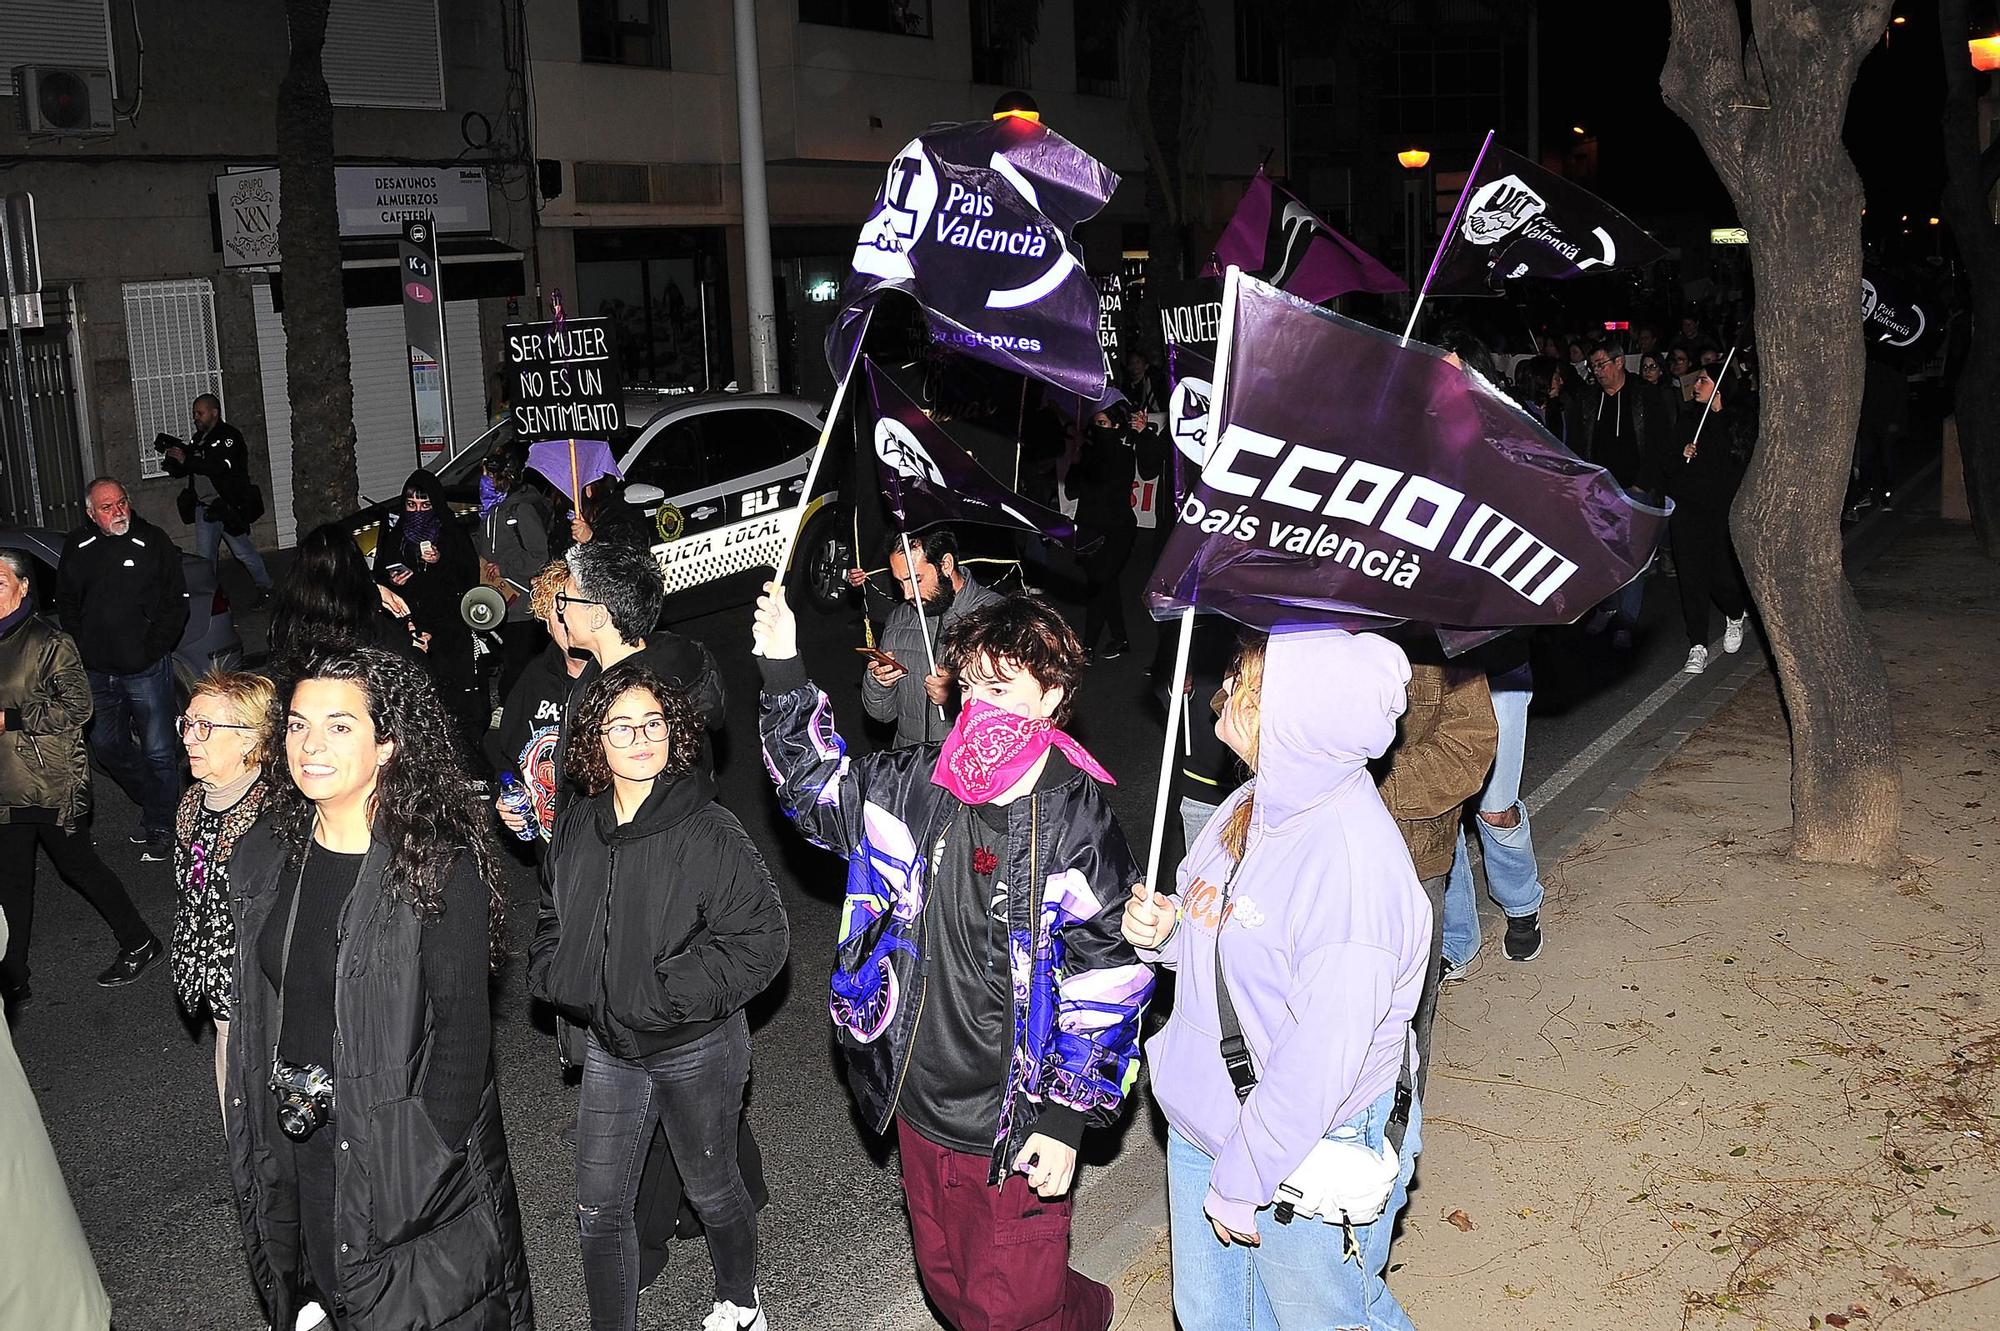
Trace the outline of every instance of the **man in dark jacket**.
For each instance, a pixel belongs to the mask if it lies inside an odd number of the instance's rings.
[[[1580,456],[1606,469],[1632,497],[1648,504],[1656,503],[1664,487],[1667,459],[1671,449],[1673,424],[1660,397],[1647,391],[1628,374],[1623,355],[1600,344],[1589,347],[1586,360],[1594,380],[1581,391],[1570,412],[1568,442]],[[1614,627],[1616,645],[1627,646],[1642,609],[1644,577],[1634,579],[1606,602],[1586,627],[1594,634]]]
[[[879,640],[880,649],[896,659],[895,667],[869,658],[862,683],[863,706],[871,719],[895,723],[894,748],[943,738],[951,727],[940,707],[948,700],[949,680],[942,672],[931,674],[929,662],[944,631],[967,614],[1001,598],[998,593],[980,584],[960,562],[955,534],[948,528],[936,527],[908,537],[914,563],[906,560],[900,539],[895,539],[888,556],[889,571],[902,599],[886,618]],[[921,619],[909,592],[914,581],[923,609]]]
[[[68,535],[60,562],[58,603],[61,624],[76,640],[91,683],[94,708],[87,739],[97,759],[142,810],[143,860],[164,862],[170,858],[171,836],[181,789],[180,754],[173,728],[175,705],[172,657],[189,617],[180,552],[160,529],[133,514],[123,485],[104,476],[92,482],[85,493],[89,521]]]
[[[255,584],[257,595],[253,608],[271,591],[272,580],[250,534],[250,525],[262,511],[262,503],[254,488],[247,446],[239,430],[222,419],[219,399],[208,393],[195,398],[190,411],[195,429],[186,446],[167,449],[164,462],[169,475],[187,477],[181,511],[192,514],[198,556],[216,566],[219,544],[224,540]]]
[[[508,602],[503,628],[497,691],[504,699],[547,639],[530,607],[528,585],[549,561],[548,507],[537,489],[524,483],[525,451],[516,446],[498,450],[485,461],[480,484],[480,523],[474,540],[481,560],[482,582],[499,589]]]

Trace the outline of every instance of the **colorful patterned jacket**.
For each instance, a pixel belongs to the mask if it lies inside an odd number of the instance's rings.
[[[1001,1119],[995,1124],[990,1179],[998,1182],[1032,1132],[1074,1145],[1084,1126],[1111,1123],[1139,1074],[1139,1023],[1154,977],[1119,933],[1123,904],[1140,872],[1097,782],[1078,770],[1069,780],[1017,800],[1009,809],[1006,865],[1014,1037]],[[894,1115],[925,994],[922,923],[931,867],[958,800],[929,779],[941,746],[927,743],[854,759],[834,728],[830,703],[793,660],[766,662],[760,729],[766,764],[778,786],[780,804],[810,842],[846,858],[848,876],[829,1006],[859,1106],[878,1131],[886,1131]]]

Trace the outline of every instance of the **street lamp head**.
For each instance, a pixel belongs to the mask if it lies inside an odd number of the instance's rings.
[[[1581,125],[1572,125],[1572,133],[1579,137],[1587,137],[1588,133],[1587,129]]]
[[[1412,148],[1398,153],[1396,158],[1404,168],[1411,170],[1419,170],[1426,166],[1430,160],[1431,154],[1426,150]]]
[[[1041,119],[1039,107],[1034,98],[1025,91],[1013,90],[1002,94],[995,102],[991,118],[997,122],[1011,117],[1033,123],[1039,123]]]

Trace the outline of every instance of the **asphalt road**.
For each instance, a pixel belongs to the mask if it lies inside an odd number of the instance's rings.
[[[207,1030],[192,1029],[178,1013],[163,964],[126,990],[102,991],[91,980],[115,948],[101,921],[43,865],[33,955],[35,998],[13,1030],[124,1331],[195,1327],[243,1331],[263,1325],[243,1269],[226,1175]],[[890,1321],[912,1305],[914,1281],[892,1157],[855,1119],[835,1064],[823,1002],[842,875],[838,862],[804,845],[779,815],[755,749],[756,670],[748,649],[747,609],[735,608],[682,625],[716,651],[730,689],[728,730],[718,752],[723,799],[762,847],[792,916],[791,967],[755,1006],[754,1121],[764,1148],[772,1201],[762,1219],[762,1293],[774,1327],[859,1327]],[[586,1326],[573,1203],[573,1155],[560,1134],[573,1118],[575,1090],[561,1078],[551,1037],[530,1018],[518,962],[495,979],[496,1054],[541,1326]],[[1534,791],[1676,674],[1686,651],[1671,583],[1657,577],[1648,590],[1645,622],[1630,653],[1571,628],[1539,635],[1535,651],[1540,680],[1523,789]],[[1147,689],[1151,626],[1135,623],[1133,653],[1092,667],[1081,693],[1077,735],[1121,780],[1111,799],[1141,855],[1151,811],[1162,724]],[[100,775],[97,843],[163,938],[170,928],[174,891],[168,866],[138,862],[134,806]],[[857,748],[875,741],[860,724],[855,618],[803,614],[804,654]],[[712,1300],[704,1252],[677,1251],[667,1274],[641,1301],[641,1326],[697,1326]],[[1102,1169],[1087,1171],[1079,1244],[1108,1225],[1137,1183]],[[1100,1166],[1126,1147],[1149,1154],[1158,1124],[1144,1111],[1085,1151]],[[508,883],[517,946],[533,923],[534,882],[523,868]],[[1620,748],[1641,743],[1724,672],[1685,686]],[[1592,770],[1563,791],[1537,832],[1589,806]],[[261,644],[260,616],[245,616],[245,639]]]

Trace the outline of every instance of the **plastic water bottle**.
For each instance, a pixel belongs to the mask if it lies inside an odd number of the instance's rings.
[[[518,839],[531,842],[538,839],[539,834],[533,795],[512,772],[503,772],[500,778],[499,806],[504,810],[515,813],[525,820],[524,826],[515,834]]]

